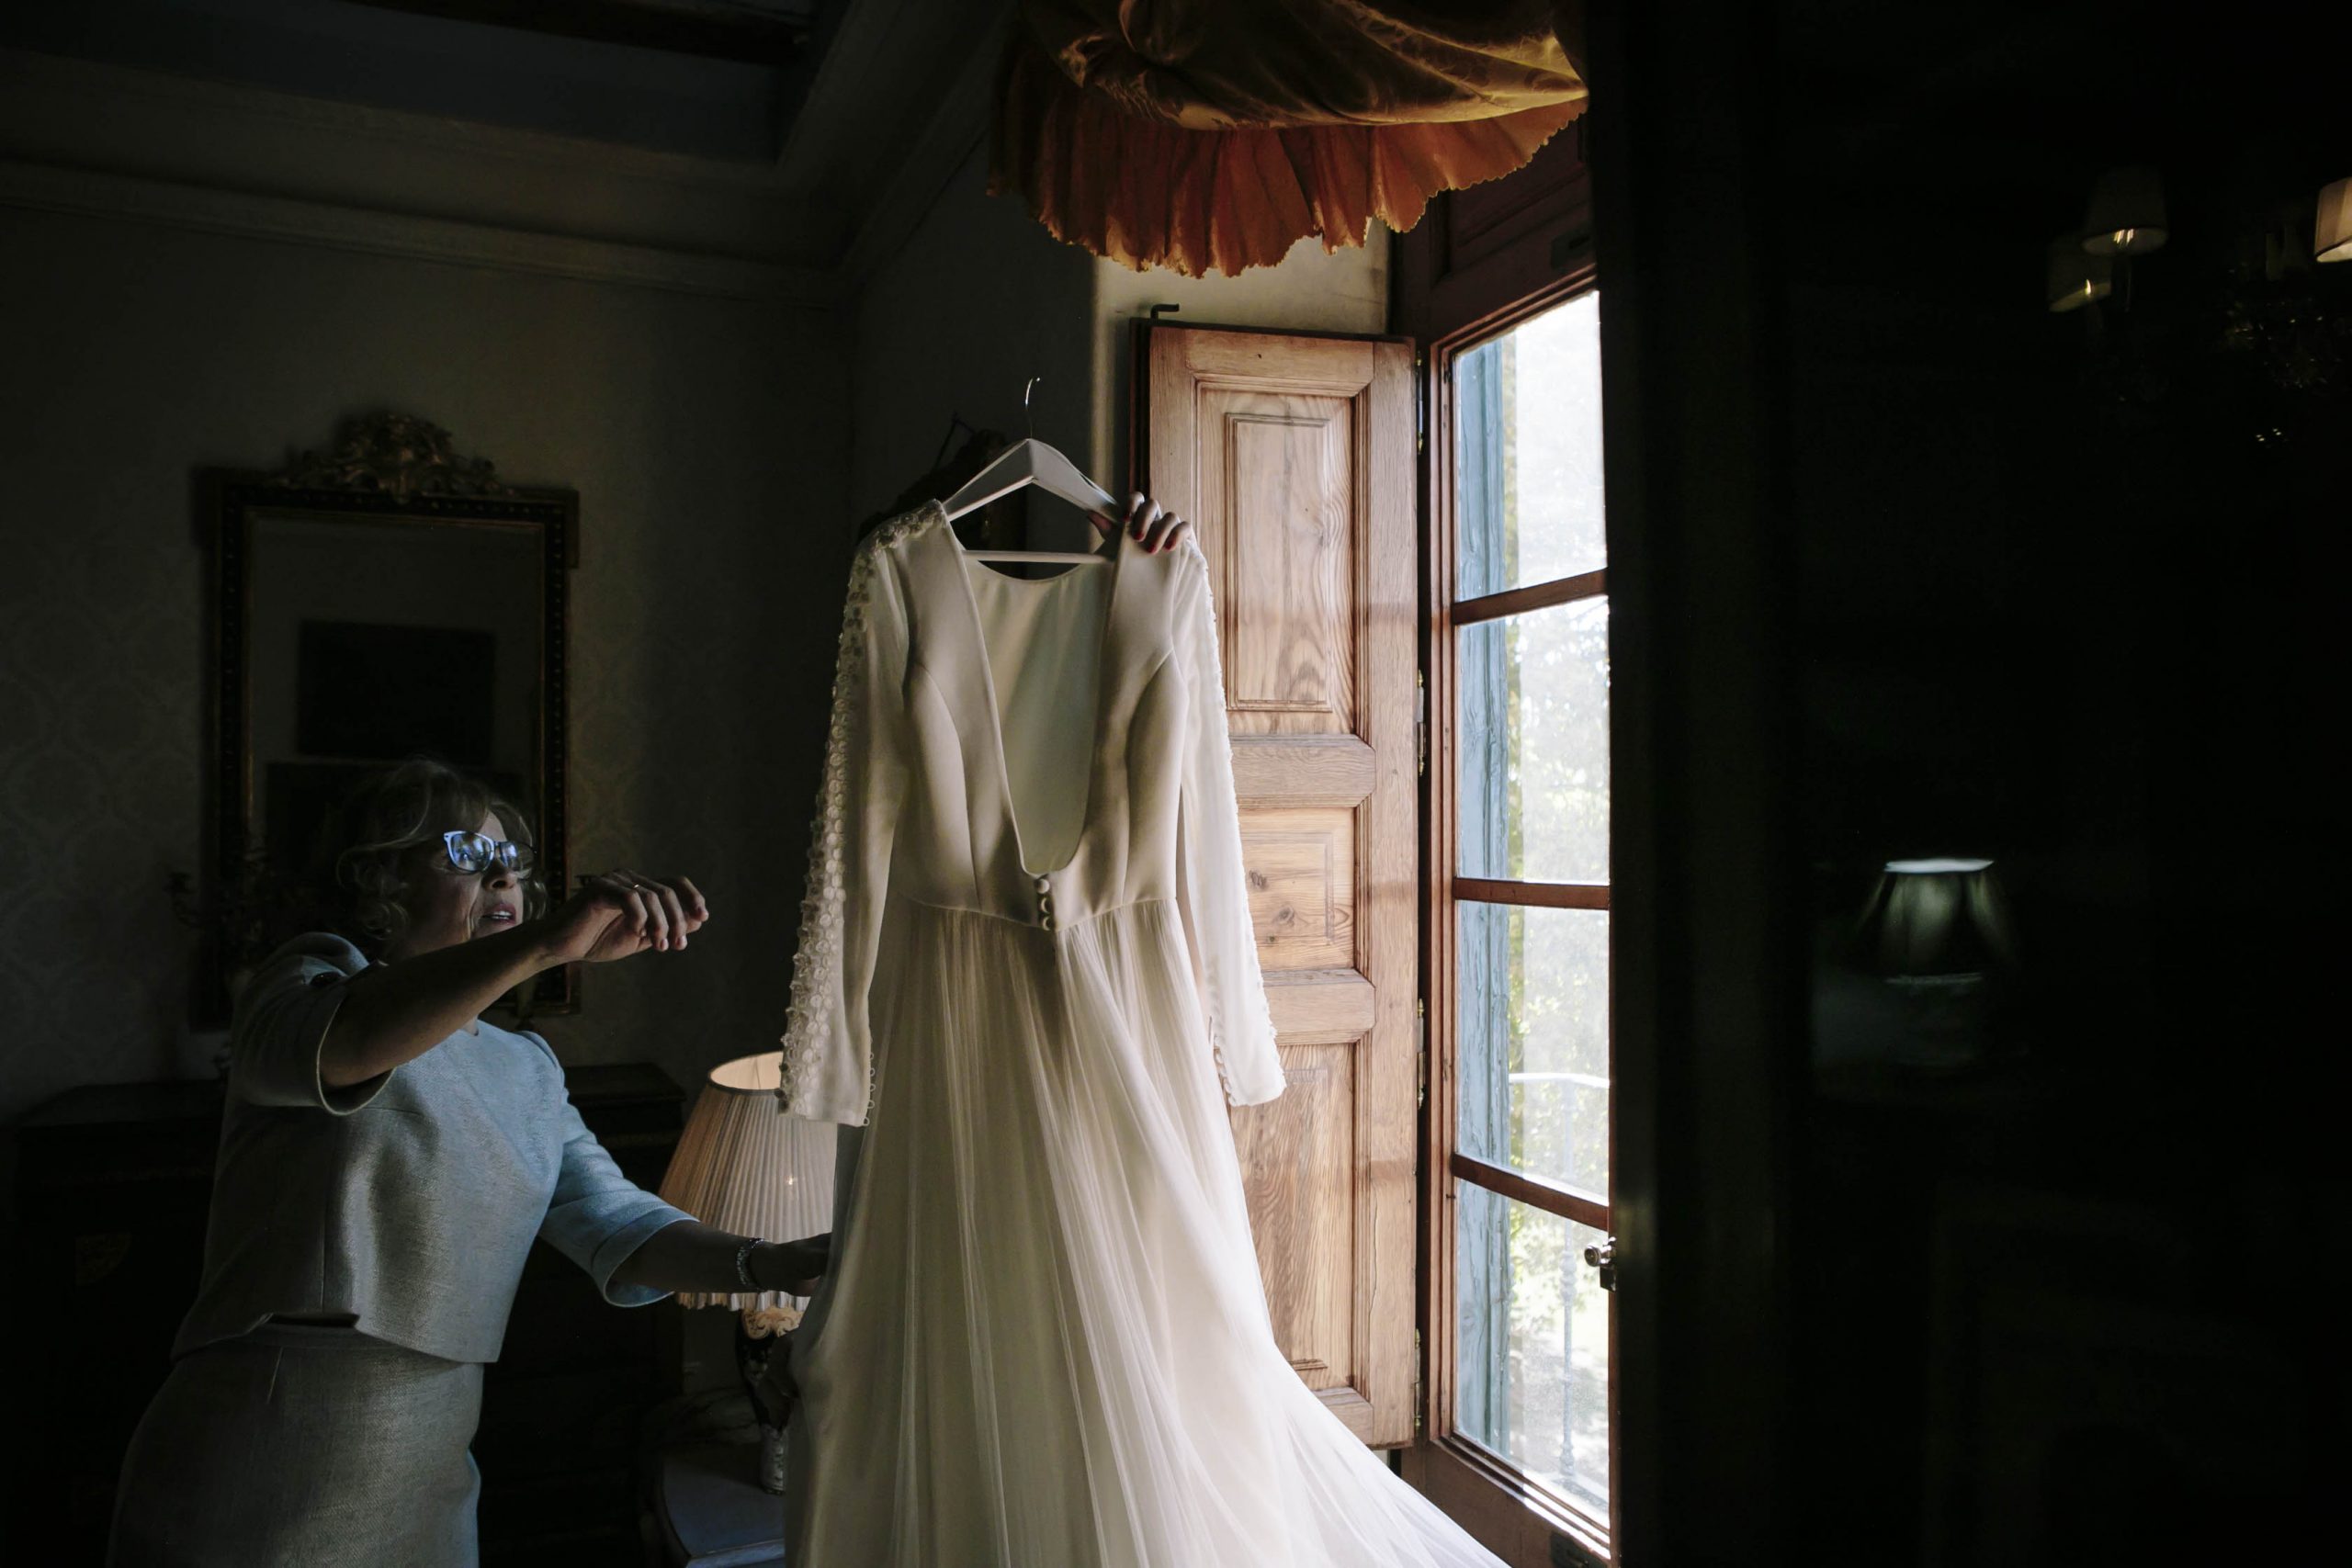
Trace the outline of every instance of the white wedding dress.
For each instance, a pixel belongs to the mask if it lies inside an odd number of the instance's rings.
[[[1396,1475],[1306,1389],[1276,1346],[1259,1276],[1226,1105],[1269,1100],[1283,1087],[1251,937],[1205,563],[1195,547],[1151,556],[1123,537],[1106,560],[1041,581],[1013,580],[967,558],[935,503],[888,523],[860,547],[853,577],[784,1054],[786,1109],[844,1125],[832,1266],[793,1345],[801,1404],[790,1431],[788,1562],[799,1568],[1493,1568],[1498,1562]]]

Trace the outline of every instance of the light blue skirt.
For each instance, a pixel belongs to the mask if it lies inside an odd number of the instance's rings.
[[[119,1568],[469,1568],[478,1562],[476,1522],[479,1474],[469,1450],[480,1416],[481,1367],[424,1355],[344,1327],[270,1322],[246,1335],[203,1348],[178,1359],[131,1438],[119,1487],[107,1562]]]

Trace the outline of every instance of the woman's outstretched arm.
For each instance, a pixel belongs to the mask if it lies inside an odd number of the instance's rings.
[[[614,1283],[662,1291],[704,1293],[740,1293],[744,1289],[735,1269],[735,1253],[748,1238],[695,1222],[680,1222],[657,1230],[613,1271]],[[828,1264],[830,1233],[799,1240],[763,1243],[753,1249],[747,1265],[760,1290],[797,1296],[809,1295]]]
[[[522,925],[369,968],[353,980],[320,1045],[320,1077],[330,1089],[367,1081],[422,1055],[474,1020],[499,997],[546,969],[571,962],[607,962],[644,951],[659,941],[673,953],[708,919],[707,906],[689,881],[632,883],[599,875],[545,916]]]
[[[395,964],[372,966],[352,979],[343,1002],[329,1025],[320,1049],[320,1077],[329,1089],[341,1089],[368,1080],[416,1057],[469,1023],[503,995],[548,967],[542,934],[526,925],[413,956]]]

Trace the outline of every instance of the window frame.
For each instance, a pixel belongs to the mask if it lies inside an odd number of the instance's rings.
[[[1513,175],[1437,196],[1414,228],[1394,236],[1390,327],[1429,344],[1544,285],[1565,262],[1597,254],[1610,306],[1601,321],[1611,610],[1612,1119],[1610,1185],[1617,1218],[1611,1510],[1614,1550],[1630,1560],[1736,1561],[1793,1554],[1804,1533],[1789,1488],[1801,1457],[1800,1391],[1788,1350],[1799,1337],[1797,1211],[1808,1021],[1804,928],[1786,914],[1804,871],[1788,478],[1794,437],[1787,417],[1786,141],[1770,136],[1771,76],[1746,67],[1771,40],[1769,17],[1713,4],[1690,8],[1600,7],[1587,17],[1590,76],[1615,84]],[[1509,1562],[1544,1568],[1576,1555],[1515,1499],[1425,1440],[1402,1452],[1406,1475]],[[1436,1204],[1424,1202],[1419,1264],[1429,1269]],[[1423,518],[1430,516],[1426,454],[1421,467]]]
[[[1611,883],[1547,883],[1458,875],[1459,627],[1607,594],[1607,568],[1457,601],[1458,514],[1453,442],[1454,364],[1461,355],[1599,287],[1589,250],[1545,283],[1428,343],[1419,369],[1424,422],[1424,662],[1429,745],[1424,783],[1422,924],[1427,1090],[1422,1132],[1423,1392],[1421,1478],[1425,1490],[1476,1517],[1464,1519],[1490,1542],[1524,1537],[1531,1522],[1544,1536],[1563,1537],[1594,1562],[1612,1562],[1613,1524],[1458,1431],[1457,1182],[1464,1181],[1610,1234],[1610,1200],[1465,1156],[1458,1147],[1458,905],[1464,901],[1609,910]],[[1618,1495],[1621,1433],[1616,1310],[1611,1303],[1609,1388],[1611,1499]],[[1613,1144],[1616,1098],[1612,1006],[1611,1126]]]

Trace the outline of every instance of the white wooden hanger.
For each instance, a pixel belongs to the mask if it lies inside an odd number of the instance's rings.
[[[1125,520],[1118,502],[1055,447],[1031,437],[1020,441],[982,468],[978,474],[940,503],[950,521],[1023,487],[1033,485],[1110,523],[1115,530]],[[972,560],[1013,562],[1104,563],[1109,558],[1094,552],[1011,550],[967,550]],[[1036,378],[1024,389],[1024,409]]]

